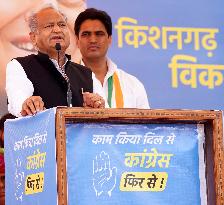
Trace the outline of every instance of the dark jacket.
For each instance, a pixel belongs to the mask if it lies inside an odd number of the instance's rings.
[[[31,55],[25,57],[21,57],[15,58],[22,66],[28,78],[32,83],[34,87],[34,91],[33,96],[40,96],[42,99],[46,108],[49,108],[59,106],[67,106],[67,92],[68,86],[67,82],[61,74],[54,65],[52,61],[49,59],[48,55],[42,53],[38,53],[38,55],[31,54]],[[83,106],[83,99],[81,91],[82,87],[85,92],[93,92],[93,87],[92,74],[91,70],[85,67],[75,63],[71,62],[70,58],[65,67],[65,71],[69,79],[71,85],[72,97],[72,105],[75,107],[79,107]]]

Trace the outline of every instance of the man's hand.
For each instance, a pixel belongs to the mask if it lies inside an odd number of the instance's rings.
[[[45,109],[44,106],[44,102],[43,102],[41,97],[39,96],[32,96],[28,98],[24,101],[24,102],[22,106],[21,114],[22,116],[33,115],[37,113],[39,111],[41,111]]]
[[[105,102],[103,98],[99,95],[94,93],[84,92],[83,95],[83,107],[96,108],[105,108]]]

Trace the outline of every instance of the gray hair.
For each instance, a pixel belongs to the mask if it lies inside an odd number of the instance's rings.
[[[37,31],[38,23],[37,18],[37,14],[46,9],[53,9],[61,14],[64,18],[67,23],[67,18],[65,14],[58,10],[60,9],[56,8],[53,4],[44,4],[42,7],[35,11],[31,12],[31,14],[28,18],[28,25],[30,29],[31,32],[35,32]]]

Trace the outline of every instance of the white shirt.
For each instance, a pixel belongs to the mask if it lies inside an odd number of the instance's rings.
[[[97,93],[103,97],[106,103],[108,96],[108,80],[114,73],[116,71],[118,76],[121,87],[121,88],[123,95],[124,104],[124,108],[133,108],[150,109],[148,101],[147,94],[143,85],[136,77],[129,74],[122,70],[117,68],[117,65],[108,58],[107,61],[108,71],[104,79],[103,86],[101,83],[95,76],[94,74],[92,75],[94,87],[97,88],[94,92]],[[116,108],[115,93],[113,88],[112,99],[111,108]],[[81,64],[84,65],[84,61],[81,61]]]
[[[8,111],[12,114],[18,117],[22,116],[21,115],[22,105],[24,101],[28,98],[33,95],[34,91],[34,88],[32,83],[28,78],[21,64],[15,59],[14,59],[7,64],[6,73],[6,91],[8,99]],[[97,86],[95,86],[93,81],[93,91],[99,94],[100,96],[101,92],[101,89]],[[56,60],[51,59],[58,71],[60,72],[60,70],[58,64]],[[105,106],[108,107],[108,105]]]

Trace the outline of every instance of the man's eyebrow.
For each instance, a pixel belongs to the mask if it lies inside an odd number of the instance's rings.
[[[99,31],[93,31],[96,33],[106,33],[106,32],[102,30],[97,30]]]
[[[58,23],[66,23],[66,21],[65,20],[62,20],[58,21]]]
[[[101,30],[91,31],[87,30],[84,30],[80,32],[83,33],[99,33],[100,32],[105,33],[105,31]]]
[[[86,30],[80,32],[81,34],[85,33],[83,34],[88,33],[89,34],[93,32]]]
[[[66,23],[66,21],[62,20],[58,21],[54,22],[56,21],[51,21],[43,23],[44,24],[48,24],[61,23]]]

